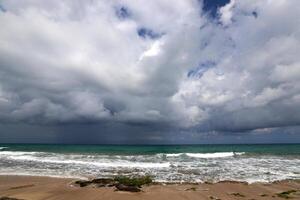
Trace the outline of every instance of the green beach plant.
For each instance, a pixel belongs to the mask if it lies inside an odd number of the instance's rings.
[[[148,184],[152,183],[152,178],[149,176],[133,177],[122,176],[118,176],[113,179],[118,182],[120,184],[122,184],[128,186],[133,186],[142,187],[140,186]]]
[[[290,195],[297,192],[296,190],[287,190],[289,191],[285,191],[277,194],[277,196],[283,198],[287,199],[292,198]]]

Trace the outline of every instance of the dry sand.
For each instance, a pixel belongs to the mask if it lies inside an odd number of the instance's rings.
[[[171,185],[159,185],[143,186],[143,192],[135,193],[115,191],[114,187],[110,188],[99,188],[85,187],[83,188],[72,186],[73,179],[54,178],[44,177],[18,176],[0,176],[0,200],[3,196],[29,200],[69,200],[99,200],[103,199],[108,200],[120,199],[125,200],[129,199],[160,200],[178,200],[182,199],[186,200],[190,199],[201,200],[211,200],[215,199],[228,200],[242,199],[247,200],[262,199],[266,200],[270,199],[274,200],[279,199],[286,199],[276,195],[279,193],[290,190],[295,190],[298,191],[290,195],[291,199],[300,199],[300,181],[283,181],[270,184],[257,183],[246,185],[248,184],[229,182],[222,182],[214,184],[203,184],[191,185],[187,184]]]

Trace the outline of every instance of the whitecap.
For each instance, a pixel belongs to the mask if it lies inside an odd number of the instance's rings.
[[[74,164],[85,165],[89,166],[92,165],[100,167],[110,167],[117,168],[115,167],[138,168],[165,168],[170,167],[170,163],[168,162],[159,163],[149,162],[131,162],[122,160],[118,161],[108,161],[106,160],[102,162],[92,161],[72,160],[71,159],[67,160],[62,158],[63,159],[58,159],[54,157],[48,158],[37,157],[30,155],[21,155],[17,156],[11,157],[11,159],[16,160],[31,161],[45,163],[69,164]]]
[[[8,156],[14,156],[29,155],[33,155],[38,153],[40,152],[30,152],[16,151],[0,151],[0,157],[1,155]]]
[[[167,157],[177,157],[182,155],[184,153],[174,153],[170,154],[166,154]]]
[[[216,153],[186,153],[186,155],[190,157],[201,158],[216,158],[227,157],[231,157],[237,155],[241,155],[245,153],[243,152],[237,152],[239,153],[231,152],[218,152]]]

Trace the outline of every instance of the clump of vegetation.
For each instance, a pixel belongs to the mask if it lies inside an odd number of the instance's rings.
[[[77,184],[81,187],[85,187],[92,183],[91,181],[79,180],[74,182],[76,183],[74,184]]]
[[[196,191],[196,188],[194,187],[189,188],[185,189],[185,191]]]
[[[13,197],[8,197],[4,196],[6,197],[0,197],[0,200],[21,200],[23,199],[11,198]]]
[[[220,198],[212,196],[208,197],[212,200],[222,200]]]
[[[33,184],[29,184],[27,185],[23,185],[9,188],[12,190],[15,189],[19,189],[23,188],[32,187],[35,185]],[[0,199],[1,200],[1,197]]]
[[[140,192],[141,190],[141,186],[144,185],[152,183],[152,180],[150,176],[134,177],[119,176],[112,179],[113,178],[98,178],[90,180],[81,180],[75,181],[75,184],[80,186],[81,187],[91,186],[94,187],[113,187],[115,186],[117,190],[122,191],[136,192]]]
[[[119,176],[114,178],[114,181],[119,182],[117,183],[122,184],[128,186],[133,186],[142,187],[140,186],[148,184],[152,183],[152,178],[150,176],[134,177]]]
[[[288,199],[293,197],[290,197],[290,195],[297,192],[296,190],[287,190],[289,191],[285,191],[277,194],[277,196],[283,198]]]
[[[266,194],[262,194],[259,196],[263,197],[267,197],[269,195]]]
[[[239,197],[244,197],[246,196],[237,192],[235,193],[231,193],[231,195]]]

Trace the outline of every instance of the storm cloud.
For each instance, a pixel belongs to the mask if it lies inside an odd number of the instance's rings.
[[[136,129],[140,132],[150,132],[152,137],[165,137],[162,132],[180,131],[201,134],[221,132],[250,132],[275,128],[296,127],[300,126],[300,47],[300,2],[296,0],[233,0],[217,8],[212,16],[204,7],[205,3],[196,0],[176,1],[163,0],[155,1],[114,1],[58,0],[46,1],[24,0],[2,0],[0,7],[0,123],[14,125],[24,124],[41,126],[64,125],[68,126],[86,124],[105,127],[106,131],[110,130],[126,132]]]

